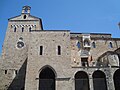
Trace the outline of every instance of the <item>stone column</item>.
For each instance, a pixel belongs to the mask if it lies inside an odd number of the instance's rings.
[[[113,77],[112,73],[111,68],[107,68],[106,71],[106,77],[107,89],[110,90],[114,90],[114,84]]]
[[[93,84],[93,80],[92,75],[89,75],[89,84],[90,90],[94,90],[93,87],[94,89]]]

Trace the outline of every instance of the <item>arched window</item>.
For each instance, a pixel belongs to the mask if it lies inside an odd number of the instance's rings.
[[[96,48],[96,45],[94,41],[92,44],[93,49],[94,48]]]
[[[31,26],[29,29],[29,32],[31,32]]]
[[[58,46],[58,55],[61,55],[61,46]]]
[[[55,74],[51,68],[47,67],[45,68],[40,72],[39,77],[39,90],[55,90]]]
[[[16,76],[18,72],[16,69],[15,72]]]
[[[77,46],[80,50],[81,44],[80,46],[80,42],[79,43],[78,41]]]
[[[84,46],[90,46],[90,41],[87,39],[85,39],[84,42]]]
[[[23,18],[26,19],[26,15],[25,14]]]
[[[22,27],[22,32],[24,32],[24,27]]]
[[[113,48],[112,42],[109,43],[109,48]]]
[[[120,69],[119,69],[117,70],[116,70],[113,77],[114,81],[115,90],[120,90]]]
[[[14,32],[16,32],[16,27],[14,27]]]
[[[75,76],[75,90],[90,90],[89,85],[89,79],[87,73],[83,71],[80,71],[76,73]]]
[[[104,72],[103,72],[99,70],[98,70],[94,72],[92,78],[93,76],[93,82],[94,90],[107,90],[106,76],[105,76]]]
[[[5,70],[5,74],[7,74],[7,70]]]

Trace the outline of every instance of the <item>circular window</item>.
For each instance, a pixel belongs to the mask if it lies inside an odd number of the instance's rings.
[[[20,48],[24,47],[24,43],[22,41],[18,41],[20,42],[17,42],[17,47]]]

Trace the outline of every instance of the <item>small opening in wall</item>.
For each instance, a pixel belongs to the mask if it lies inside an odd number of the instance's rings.
[[[13,27],[11,24],[11,29]]]
[[[44,54],[43,53],[43,46],[40,46],[40,55]]]
[[[16,27],[14,27],[14,32],[16,32]]]
[[[5,74],[7,74],[7,70],[5,70]]]
[[[61,46],[58,46],[58,55],[61,55]]]
[[[25,14],[23,18],[26,19],[26,15]]]
[[[92,44],[93,49],[94,48],[96,48],[96,45],[94,41]]]
[[[112,42],[109,43],[109,48],[113,48]]]
[[[81,65],[85,67],[89,66],[88,62],[88,58],[81,58]]]
[[[22,31],[23,33],[24,29],[22,26]]]
[[[77,43],[77,44],[78,49],[79,48],[81,47],[80,42]]]
[[[18,72],[16,69],[15,72],[16,76]]]
[[[29,32],[31,32],[31,26],[29,29]]]
[[[21,38],[20,36],[19,40],[23,40],[22,36]]]

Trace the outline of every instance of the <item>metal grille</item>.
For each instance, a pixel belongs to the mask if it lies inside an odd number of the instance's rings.
[[[117,75],[114,79],[115,90],[120,90],[120,77],[117,77]]]
[[[75,90],[90,90],[89,87],[89,80],[87,79],[75,79]]]
[[[106,80],[103,78],[94,78],[93,80],[94,90],[107,90]]]
[[[39,90],[55,90],[55,80],[53,79],[40,79],[40,81]]]

